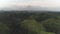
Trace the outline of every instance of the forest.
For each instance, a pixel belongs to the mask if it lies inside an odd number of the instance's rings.
[[[51,11],[0,11],[0,34],[60,34],[60,12],[59,12],[55,11],[57,12]]]

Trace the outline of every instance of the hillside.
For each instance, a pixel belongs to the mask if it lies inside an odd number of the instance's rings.
[[[2,11],[4,12],[0,12],[0,34],[60,34],[60,12],[54,12],[50,11],[52,12],[43,11],[42,13],[42,11],[38,12],[40,11],[36,12],[38,11],[34,12],[33,10],[33,12],[25,11]]]

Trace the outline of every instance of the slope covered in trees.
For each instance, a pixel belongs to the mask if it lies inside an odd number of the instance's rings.
[[[35,11],[37,12],[32,11],[34,12],[30,11],[32,12],[28,11],[4,11],[2,12],[1,10],[0,15],[0,34],[60,34],[60,12],[50,12],[44,11],[46,12],[40,12],[42,11],[39,12]]]

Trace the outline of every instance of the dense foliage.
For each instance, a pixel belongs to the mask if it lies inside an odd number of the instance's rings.
[[[44,12],[38,11],[39,12],[35,11],[37,12],[32,11],[34,12],[28,11],[1,11],[0,14],[0,34],[60,34],[60,12],[52,12],[46,11]]]

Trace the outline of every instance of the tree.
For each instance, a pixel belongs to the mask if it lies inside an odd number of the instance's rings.
[[[60,34],[60,21],[57,19],[52,18],[50,19],[46,21],[45,20],[44,27],[47,32],[52,32],[56,34]]]
[[[35,16],[35,20],[38,22],[41,22],[50,18],[51,18],[51,15],[44,13],[40,13],[42,14],[37,14],[39,15]]]
[[[25,31],[28,31],[21,27],[21,24],[20,24],[22,21],[24,21],[24,19],[25,19],[30,16],[25,13],[20,13],[20,14],[19,13],[8,13],[8,14],[5,14],[5,16],[3,17],[3,19],[1,20],[1,22],[4,22],[5,24],[7,24],[8,27],[9,29],[10,34],[27,34]],[[9,15],[8,15],[9,14]],[[25,30],[25,31],[24,31]]]

